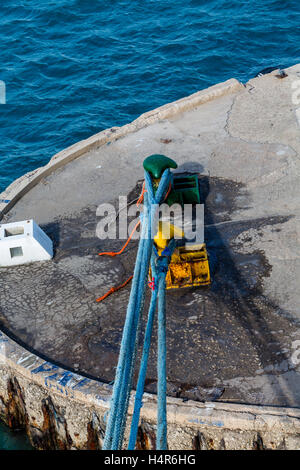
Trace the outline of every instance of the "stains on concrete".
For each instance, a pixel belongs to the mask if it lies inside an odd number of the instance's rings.
[[[224,439],[222,438],[219,443],[216,443],[215,440],[209,437],[205,437],[203,433],[199,431],[194,437],[192,440],[192,449],[195,450],[226,450],[225,443]]]
[[[1,401],[6,405],[2,413],[2,418],[11,429],[18,430],[24,430],[28,435],[33,446],[38,449],[49,450],[57,449],[64,450],[71,449],[72,441],[68,432],[66,421],[62,415],[56,410],[50,397],[42,401],[41,409],[43,416],[43,423],[41,427],[34,426],[36,419],[34,415],[30,421],[25,402],[24,391],[22,390],[16,377],[11,377],[7,383],[7,401],[1,396]]]
[[[72,449],[101,450],[105,431],[105,426],[95,412],[92,413],[92,419],[86,424],[86,442],[82,441],[84,433],[81,429],[81,436],[77,433],[74,434],[74,440],[71,438],[66,417],[64,408],[60,406],[55,405],[50,395],[45,398],[41,399],[40,403],[30,403],[25,398],[27,391],[20,387],[19,383],[16,377],[8,378],[6,397],[0,396],[1,406],[1,419],[11,428],[15,430],[22,430],[26,432],[32,444],[36,449],[45,450],[68,450]],[[39,422],[34,415],[28,413],[28,403],[31,408],[35,408],[37,414],[42,415],[42,422]]]
[[[258,433],[256,438],[253,442],[253,450],[266,450],[265,446],[264,445],[263,440],[260,434]]]
[[[196,435],[192,439],[192,443],[191,448],[196,451],[205,450],[228,450],[233,448],[237,449],[239,440],[238,436],[229,433],[226,437],[216,436],[213,438],[206,432],[198,431]],[[244,439],[249,440],[249,445],[244,447],[244,449],[256,451],[269,450],[286,450],[287,446],[285,438],[277,440],[276,442],[265,438],[266,437],[259,432],[255,433],[251,433]],[[232,442],[236,442],[236,447],[232,447]]]
[[[136,450],[155,450],[156,448],[156,432],[153,428],[153,427],[146,423],[142,423],[139,427],[138,430],[136,446]]]
[[[134,126],[129,128],[137,131],[110,145],[97,148],[47,177],[23,197],[5,217],[6,221],[35,217],[55,243],[55,257],[53,262],[1,271],[0,299],[1,303],[0,322],[7,332],[39,354],[93,377],[113,381],[130,285],[98,306],[94,301],[113,285],[120,284],[133,272],[137,243],[133,241],[119,259],[99,259],[97,251],[119,251],[124,241],[99,241],[95,235],[97,204],[115,199],[119,193],[129,193],[133,200],[140,195],[142,171],[142,162],[144,156],[167,149],[181,168],[191,169],[190,158],[200,177],[200,185],[205,205],[206,228],[205,234],[213,270],[213,282],[210,288],[168,292],[168,392],[185,400],[192,398],[265,404],[299,406],[299,372],[290,360],[292,340],[297,342],[299,333],[299,315],[296,279],[299,268],[297,253],[298,246],[299,128],[292,100],[291,84],[296,78],[296,71],[290,70],[283,81],[271,75],[253,80],[238,93],[205,104],[179,116],[162,120],[139,130]],[[24,391],[12,380],[0,399],[0,407],[8,416],[12,425],[29,428],[43,446],[56,445],[60,448],[77,447],[77,440],[85,448],[101,448],[101,432],[96,420],[89,415],[85,420],[83,435],[75,435],[59,401],[48,402],[48,390],[34,413],[29,426],[24,409]],[[266,433],[229,432],[223,435],[220,429],[210,434],[208,428],[199,430],[204,436],[197,436],[194,446],[210,448],[299,448],[298,436],[289,435],[289,428],[285,429],[285,441],[276,432],[269,442]],[[147,380],[154,393],[156,385],[156,324]],[[151,448],[151,432],[142,424],[139,446]],[[196,429],[191,430],[187,443],[186,429],[180,429],[185,436],[184,446],[189,449]],[[139,355],[143,339],[142,330],[139,339]],[[51,392],[60,392],[56,383]],[[43,424],[37,424],[41,414]],[[210,390],[222,391],[211,395]]]
[[[101,450],[105,433],[105,426],[96,414],[97,413],[93,412],[92,420],[88,422],[87,427],[87,438],[88,436],[87,442],[85,448],[88,450]]]
[[[195,450],[208,450],[206,440],[203,434],[200,431],[193,437],[192,442],[192,449]]]
[[[24,400],[23,393],[20,387],[17,379],[14,377],[8,380],[7,387],[7,391],[8,399],[6,400],[2,397],[0,397],[2,402],[5,406],[4,411],[4,417],[5,421],[9,427],[15,430],[27,430],[28,422],[28,417]]]
[[[0,382],[0,408],[1,418],[7,422],[8,418],[13,426],[25,429],[33,444],[40,449],[101,449],[104,436],[108,402],[111,392],[111,387],[81,377],[35,357],[2,334],[0,344],[1,357],[3,360],[3,344],[9,357],[14,356],[16,376],[11,376],[10,366],[4,361],[1,367]],[[297,409],[288,409],[214,403],[196,404],[183,404],[178,400],[169,399],[171,405],[169,409],[170,417],[168,425],[168,440],[170,449],[209,449],[254,449],[258,448],[273,449],[281,448],[292,449],[299,448],[299,414]],[[147,395],[145,400],[143,409],[147,417],[143,416],[136,445],[137,449],[155,449],[156,424],[155,399]]]
[[[101,450],[101,446],[100,446],[98,434],[93,427],[92,422],[89,422],[87,425],[87,437],[88,435],[87,443],[86,448],[87,446],[87,450]]]
[[[246,189],[246,185],[236,181],[228,179],[216,177],[210,177],[198,174],[201,203],[205,204],[204,211],[205,224],[209,226],[209,225],[232,220],[235,212],[242,208],[245,209],[245,202],[249,204],[249,194]]]
[[[286,441],[284,437],[279,443],[277,443],[271,441],[266,444],[261,434],[257,432],[257,434],[253,440],[253,443],[252,450],[258,451],[267,450],[287,450]]]
[[[34,446],[39,449],[46,450],[70,450],[73,442],[69,434],[66,420],[61,412],[57,410],[50,396],[42,401],[42,405],[43,423],[41,429],[33,426],[30,427],[30,437]]]
[[[254,220],[236,219],[241,207],[251,203],[244,185],[228,179],[211,177],[199,174],[199,182],[202,201],[205,205],[205,238],[210,258],[213,281],[211,287],[167,291],[168,392],[171,396],[202,401],[223,399],[254,400],[250,393],[242,394],[227,382],[235,377],[256,375],[256,370],[288,360],[286,349],[288,334],[292,327],[291,322],[278,314],[281,308],[268,298],[264,291],[264,280],[270,276],[272,267],[263,250],[256,249],[256,238],[263,238],[269,229],[281,230],[290,217],[286,216],[261,217]],[[138,241],[133,240],[122,255],[114,258],[97,256],[99,251],[118,251],[124,245],[124,240],[99,240],[94,232],[97,224],[96,207],[84,208],[79,215],[54,221],[42,227],[54,241],[56,254],[53,261],[1,270],[3,283],[0,287],[2,325],[32,349],[72,369],[107,382],[113,382],[129,295],[130,285],[98,304],[94,301],[114,286],[123,283],[133,272]],[[146,391],[156,393],[156,327],[155,323],[148,373]],[[134,204],[140,194],[143,181],[139,179],[128,195],[128,200]],[[143,331],[141,331],[138,350],[140,355],[143,339]],[[146,293],[146,309],[149,302],[150,292]],[[294,397],[288,396],[285,404],[291,403]],[[248,247],[247,252],[242,249],[246,242]],[[221,390],[212,394],[208,390]]]

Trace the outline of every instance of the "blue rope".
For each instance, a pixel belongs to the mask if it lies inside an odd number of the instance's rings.
[[[147,217],[145,217],[141,232],[141,239],[138,248],[137,256],[129,301],[123,332],[123,334],[114,384],[106,430],[103,446],[103,449],[107,450],[112,449],[112,442],[115,430],[118,414],[118,409],[120,392],[126,378],[123,373],[126,361],[129,356],[128,351],[131,338],[131,333],[133,329],[135,309],[136,299],[138,290],[140,275],[141,263],[144,246],[145,233],[147,229]]]
[[[140,414],[140,410],[142,406],[142,399],[143,395],[150,349],[153,325],[156,307],[158,290],[157,287],[157,279],[155,267],[155,263],[152,254],[151,265],[152,274],[154,281],[154,289],[152,292],[148,315],[147,325],[146,328],[141,363],[137,385],[135,397],[134,411],[131,424],[131,428],[128,447],[128,450],[134,450],[136,442],[139,420]]]
[[[159,278],[158,295],[158,344],[157,367],[158,382],[157,387],[157,404],[158,408],[157,415],[157,427],[156,450],[167,450],[167,427],[166,404],[167,383],[166,374],[166,306],[165,304],[166,272],[160,271],[158,278]],[[165,257],[166,269],[168,269],[167,260]]]
[[[148,230],[144,248],[140,278],[138,301],[137,309],[138,311],[137,321],[134,326],[134,334],[131,335],[133,339],[130,352],[131,360],[125,364],[125,370],[124,375],[129,378],[123,381],[123,390],[120,395],[118,409],[122,409],[127,410],[120,415],[120,423],[114,434],[113,443],[113,449],[120,449],[122,445],[125,430],[127,413],[129,402],[137,348],[137,331],[139,331],[139,325],[144,305],[145,293],[145,287],[147,283],[147,279],[153,244],[153,238],[157,231],[158,217],[158,205],[163,200],[170,181],[171,175],[170,171],[166,170],[162,177],[155,196],[154,195],[151,178],[147,172],[145,172],[145,184],[147,191],[144,199],[144,203],[146,208],[146,215],[148,215]],[[148,203],[150,199],[151,204]],[[148,212],[150,208],[150,215]]]
[[[135,398],[134,410],[131,424],[131,428],[128,447],[128,450],[134,450],[136,441],[143,394],[150,348],[154,317],[157,299],[158,296],[158,357],[158,414],[157,437],[158,446],[157,449],[162,450],[167,450],[167,430],[166,407],[166,351],[165,288],[165,280],[170,260],[175,247],[175,240],[171,240],[168,247],[163,251],[162,256],[159,257],[156,250],[153,250],[151,261],[152,274],[154,275],[154,290],[152,293],[144,341],[144,344]]]
[[[145,206],[145,211],[143,219],[141,234],[130,296],[125,322],[114,384],[105,436],[103,446],[103,450],[117,450],[121,448],[123,441],[127,414],[135,360],[137,347],[138,329],[144,304],[145,292],[146,284],[153,244],[153,233],[156,234],[158,217],[157,210],[158,206],[164,198],[170,182],[171,176],[170,170],[166,169],[163,174],[158,188],[154,196],[151,177],[145,170],[145,184],[148,195],[144,198]]]
[[[175,239],[172,239],[162,253],[161,256],[157,258],[158,282],[159,282],[158,289],[158,344],[157,367],[158,382],[157,389],[157,401],[158,405],[157,416],[157,429],[156,450],[167,450],[167,405],[166,401],[167,393],[167,378],[166,355],[166,277],[171,257],[176,245]]]
[[[132,385],[132,381],[137,350],[137,341],[140,322],[142,311],[143,311],[145,295],[145,288],[149,266],[151,253],[151,247],[152,241],[150,235],[151,228],[148,220],[148,235],[144,242],[144,246],[141,267],[136,307],[137,314],[135,320],[131,337],[131,341],[129,355],[131,357],[131,361],[128,360],[125,364],[125,369],[124,373],[126,377],[128,376],[127,386],[124,385],[119,400],[119,410],[127,410],[119,416],[121,417],[120,424],[120,432],[116,432],[115,436],[119,435],[118,444],[116,438],[113,441],[113,448],[121,449],[126,423],[127,413]]]

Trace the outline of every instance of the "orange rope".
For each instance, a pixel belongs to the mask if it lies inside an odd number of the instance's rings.
[[[137,206],[138,207],[141,203],[142,202],[144,197],[144,193],[148,191],[145,188],[145,180],[142,187],[142,191],[136,204]],[[164,200],[166,200],[172,188],[171,183],[170,181],[170,184]]]
[[[170,192],[172,188],[171,183],[171,181],[169,187],[169,188],[167,192],[164,200],[166,200],[167,199]]]
[[[112,256],[116,256],[120,254],[124,251],[131,239],[138,226],[140,225],[141,221],[138,221],[138,222],[135,226],[130,235],[128,239],[122,248],[119,252],[103,252],[97,254],[100,256],[105,255]]]
[[[132,274],[124,283],[120,285],[115,287],[111,287],[111,289],[105,294],[97,299],[95,300],[98,302],[100,302],[106,298],[113,293],[119,290],[124,287],[132,280],[133,276]]]
[[[97,254],[100,256],[105,255],[114,257],[115,256],[122,254],[125,249],[129,243],[133,235],[137,228],[140,224],[140,221],[139,221],[134,228],[131,233],[128,239],[122,248],[119,252],[102,252]],[[145,188],[145,180],[142,187],[142,191],[136,204],[138,206],[140,205],[143,200],[144,196],[144,194],[147,190]],[[171,190],[171,184],[170,182],[169,188],[165,197],[165,201],[166,200]]]
[[[122,248],[119,252],[106,252],[98,253],[99,256],[106,255],[114,257],[115,256],[119,255],[125,250],[138,226],[140,225],[141,221],[138,221],[131,233],[128,239]],[[105,294],[97,299],[95,301],[100,302],[106,298],[113,293],[119,290],[124,287],[130,282],[133,277],[133,275],[131,275],[124,283],[119,286],[115,287],[111,287],[111,289]],[[142,202],[144,197],[144,193],[148,190],[145,189],[145,181],[143,184],[142,191],[136,204],[138,208],[141,203]],[[171,182],[167,193],[165,197],[166,200],[171,190]],[[154,281],[154,277],[152,281],[153,282]]]
[[[139,221],[134,228],[131,233],[128,239],[125,244],[119,252],[106,252],[98,253],[99,256],[105,255],[112,256],[116,256],[120,254],[124,251],[131,239],[133,235],[140,223],[140,221]],[[144,197],[144,193],[146,192],[145,185],[145,180],[142,187],[142,191],[136,204],[137,206],[138,207],[141,203],[142,202]]]
[[[142,202],[144,197],[144,193],[148,191],[145,188],[145,180],[142,187],[142,191],[136,204],[137,206],[138,207],[141,203]]]

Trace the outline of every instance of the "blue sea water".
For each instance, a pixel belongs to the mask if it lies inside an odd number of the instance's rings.
[[[146,111],[232,77],[245,81],[266,67],[278,65],[284,67],[296,63],[300,57],[300,5],[298,0],[117,0],[7,0],[1,4],[0,28],[0,48],[1,56],[0,79],[6,83],[7,105],[0,105],[0,191],[16,178],[28,171],[45,164],[54,153],[107,127],[125,124]]]
[[[142,113],[190,94],[224,80],[234,77],[244,82],[265,68],[274,66],[287,67],[300,61],[300,0],[55,0],[7,0],[1,4],[0,27],[0,79],[6,83],[6,105],[0,105],[0,192],[17,177],[46,163],[53,154],[74,143],[108,127],[122,125],[131,121]]]
[[[23,432],[14,432],[6,427],[5,425],[0,422],[0,450],[33,450],[29,440]]]

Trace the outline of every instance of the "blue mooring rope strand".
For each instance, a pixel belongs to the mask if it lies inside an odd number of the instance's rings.
[[[166,407],[166,325],[165,302],[165,280],[170,259],[175,247],[175,240],[171,240],[168,247],[164,252],[169,254],[160,257],[153,251],[151,259],[151,265],[152,275],[154,279],[154,289],[152,293],[149,309],[148,318],[145,334],[143,350],[135,398],[134,410],[132,419],[128,450],[134,450],[136,441],[141,407],[148,362],[156,303],[158,298],[158,360],[157,364],[158,372],[158,404],[157,449],[162,450],[167,449],[167,430]]]
[[[144,343],[139,374],[136,390],[135,399],[134,410],[132,418],[130,434],[128,448],[128,450],[134,450],[136,442],[139,420],[140,414],[140,410],[142,406],[142,397],[143,397],[147,368],[150,349],[153,325],[156,307],[158,290],[156,285],[157,279],[155,267],[154,257],[152,253],[151,266],[152,274],[154,281],[154,288],[152,292],[148,315],[148,317],[145,334]]]
[[[158,408],[157,415],[157,426],[156,449],[159,450],[167,450],[167,427],[166,404],[166,393],[167,389],[166,370],[166,316],[165,293],[166,284],[165,283],[166,272],[159,272],[159,284],[158,291],[159,289],[158,302],[158,343],[157,366],[158,383],[157,386],[157,404]]]
[[[117,420],[120,392],[126,378],[123,374],[124,373],[125,363],[128,359],[128,351],[132,333],[134,320],[136,297],[137,296],[141,265],[140,261],[141,259],[144,246],[144,236],[147,225],[145,220],[142,226],[141,240],[139,244],[133,279],[128,307],[123,331],[123,335],[121,345],[114,383],[109,413],[103,445],[103,450],[109,450],[113,449],[112,444],[113,438],[115,434],[116,422]]]
[[[171,178],[170,169],[166,169],[163,174],[158,188],[155,195],[153,191],[151,178],[147,171],[145,171],[145,184],[147,192],[144,199],[145,205],[145,212],[143,218],[141,237],[138,250],[132,285],[122,338],[121,345],[111,401],[110,409],[103,446],[103,450],[119,450],[122,446],[123,440],[129,401],[130,391],[132,387],[132,379],[136,354],[138,333],[141,314],[144,304],[145,290],[147,282],[147,277],[153,245],[153,236],[156,232],[157,226],[157,207],[163,199],[168,188]]]

